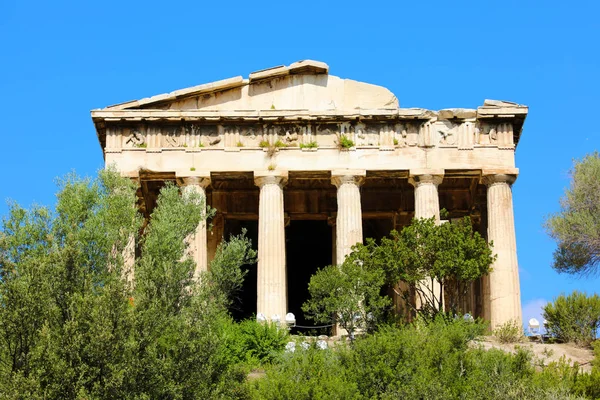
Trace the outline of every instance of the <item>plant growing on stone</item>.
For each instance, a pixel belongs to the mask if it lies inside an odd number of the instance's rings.
[[[276,169],[276,165],[274,164],[269,164],[268,169],[270,171],[274,171]]]
[[[239,141],[236,143],[236,147],[244,147],[244,146],[243,142]]]
[[[338,146],[340,150],[344,149],[348,149],[354,147],[355,143],[349,138],[345,135],[342,134],[338,135]]]
[[[304,143],[300,143],[300,145],[299,145],[301,149],[305,149],[303,148],[309,149],[318,148],[318,143],[315,141],[310,141],[312,142]]]
[[[523,328],[518,321],[511,320],[504,323],[497,327],[492,333],[500,343],[517,343],[523,341],[524,337]]]
[[[267,153],[268,157],[273,157],[279,149],[286,146],[282,141],[278,139],[277,141],[273,143],[268,145],[267,149]]]

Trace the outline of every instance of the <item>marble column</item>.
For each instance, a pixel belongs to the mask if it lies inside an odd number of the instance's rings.
[[[332,173],[331,181],[337,188],[337,203],[338,207],[336,221],[336,259],[338,265],[342,264],[345,258],[351,251],[351,247],[357,243],[362,243],[363,239],[360,188],[366,176],[366,170],[334,170]]]
[[[255,184],[260,187],[259,206],[258,239],[257,301],[257,314],[262,313],[269,320],[273,315],[277,315],[283,320],[287,312],[287,292],[286,269],[284,201],[283,188],[287,182],[288,176],[287,171],[256,171],[254,175]]]
[[[135,271],[136,249],[136,234],[131,234],[128,238],[127,242],[121,253],[123,258],[123,270],[121,271],[121,275],[131,290],[133,289],[135,284]],[[140,183],[139,177],[136,172],[136,176],[129,176],[139,189]],[[130,205],[132,208],[137,210],[138,206],[134,203]]]
[[[492,330],[509,321],[516,321],[520,327],[522,320],[520,299],[520,290],[513,208],[511,184],[516,180],[518,170],[512,169],[505,171],[483,171],[482,182],[487,185],[488,241],[493,242],[493,253],[498,256],[492,267],[492,271],[488,276],[485,283],[484,298],[484,308],[486,312],[486,317],[490,319]]]
[[[130,234],[126,245],[122,252],[123,256],[123,269],[121,274],[123,279],[127,282],[127,284],[130,288],[134,288],[135,272],[135,236]]]
[[[442,182],[444,174],[444,170],[410,170],[409,183],[414,186],[415,206],[415,219],[428,218],[435,217],[436,224],[440,224],[440,211],[438,189],[438,185]],[[440,283],[434,280],[428,279],[420,283],[421,287],[425,292],[434,293],[436,299],[443,301],[443,297],[439,299],[440,293]],[[418,294],[415,296],[416,308],[419,309],[423,306]]]
[[[186,239],[188,243],[188,252],[195,262],[196,266],[194,273],[194,279],[198,279],[202,272],[208,271],[207,244],[207,237],[206,216],[205,212],[206,208],[206,196],[205,189],[210,183],[210,174],[195,174],[195,176],[183,177],[181,179],[183,183],[183,196],[196,196],[198,202],[203,203],[202,219],[198,225],[195,232]]]

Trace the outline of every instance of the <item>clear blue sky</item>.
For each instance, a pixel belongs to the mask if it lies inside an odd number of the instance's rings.
[[[7,213],[3,199],[11,198],[26,206],[34,202],[51,205],[54,201],[54,178],[75,169],[81,175],[94,175],[104,164],[88,110],[203,83],[309,58],[327,62],[333,75],[383,85],[396,94],[402,106],[435,109],[454,107],[478,107],[485,98],[511,100],[531,107],[515,157],[521,174],[514,187],[514,198],[524,317],[529,319],[543,303],[566,290],[600,291],[600,279],[579,279],[555,273],[550,267],[554,245],[541,228],[543,217],[558,210],[558,201],[567,184],[572,160],[600,148],[599,99],[600,87],[600,1],[467,1],[311,2],[143,1],[38,1],[0,0],[0,166],[4,174],[0,190],[0,216]]]

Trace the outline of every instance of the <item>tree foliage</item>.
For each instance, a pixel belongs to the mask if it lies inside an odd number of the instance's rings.
[[[458,310],[460,302],[468,293],[472,282],[489,272],[495,257],[492,253],[492,243],[488,244],[484,238],[472,229],[470,217],[450,223],[436,224],[434,219],[416,219],[400,232],[393,231],[379,243],[367,238],[366,245],[358,244],[350,256],[351,260],[361,260],[369,270],[384,270],[387,284],[394,286],[400,281],[407,283],[409,288],[399,292],[409,305],[414,306],[410,299],[413,292],[420,300],[421,307],[417,310],[420,314],[432,316],[445,311],[442,297],[446,302],[445,306],[453,314],[470,310]],[[434,280],[440,283],[438,292],[434,292]],[[423,286],[421,282],[431,282]]]
[[[573,342],[580,345],[590,345],[596,338],[597,333],[600,328],[600,297],[596,294],[588,296],[584,293],[576,291],[567,296],[563,294],[554,299],[554,301],[545,305],[543,309],[543,315],[547,322],[547,329],[550,334],[562,341],[567,342]]]
[[[559,212],[547,218],[545,225],[547,232],[557,242],[558,247],[554,254],[554,260],[553,267],[560,272],[585,275],[598,273],[600,264],[600,154],[596,152],[586,156],[581,160],[576,160],[571,171],[571,184],[560,201],[561,208]]]
[[[401,281],[408,284],[408,288],[398,292],[414,310],[424,316],[431,317],[444,312],[446,307],[454,314],[465,310],[458,310],[460,302],[468,293],[472,282],[490,271],[490,266],[494,260],[490,244],[478,233],[473,231],[470,219],[467,217],[456,222],[437,225],[434,219],[417,219],[399,232],[393,231],[379,243],[372,239],[367,239],[365,244],[356,244],[342,265],[323,268],[312,276],[309,285],[310,298],[302,308],[308,317],[323,323],[338,322],[352,337],[357,328],[372,331],[375,326],[384,320],[391,302],[389,297],[380,295],[385,284],[398,288],[397,283]],[[433,292],[434,285],[423,285],[422,281],[440,281],[440,292]],[[411,297],[413,293],[419,297],[421,306],[417,311]],[[445,306],[441,299],[447,300]]]
[[[350,338],[354,339],[354,333],[359,329],[372,330],[378,320],[378,316],[386,306],[390,304],[390,299],[380,295],[380,290],[384,283],[385,279],[383,271],[351,257],[347,257],[343,264],[339,266],[328,266],[316,272],[311,278],[309,284],[309,291],[310,297],[305,303],[302,308],[308,317],[319,323],[328,323],[336,322],[348,332]]]
[[[166,399],[236,397],[240,395],[244,376],[226,354],[228,342],[223,338],[231,320],[226,311],[234,291],[215,297],[213,287],[225,285],[212,274],[198,281],[193,279],[194,263],[186,254],[186,237],[194,232],[204,213],[205,203],[181,195],[177,187],[168,184],[160,193],[156,207],[143,237],[139,237],[141,218],[134,207],[136,196],[132,182],[107,169],[94,180],[77,178],[72,175],[61,181],[55,211],[40,207],[27,210],[13,203],[0,231],[0,398],[105,398]],[[242,235],[219,247],[214,267],[223,276],[235,276],[242,262],[253,262],[254,256],[248,240]],[[124,263],[123,252],[132,237],[139,243],[141,255],[135,262],[135,285],[128,284],[123,275]]]
[[[252,399],[400,399],[532,399],[570,399],[579,398],[571,393],[588,394],[594,389],[589,374],[578,374],[578,366],[572,367],[567,364],[553,365],[540,373],[536,371],[532,363],[532,354],[525,349],[517,349],[514,355],[497,349],[485,350],[472,341],[485,330],[487,326],[458,319],[449,322],[440,316],[429,322],[421,321],[413,325],[384,327],[373,334],[358,337],[351,346],[325,350],[298,349],[281,357],[279,362],[266,368],[266,377],[249,383]]]

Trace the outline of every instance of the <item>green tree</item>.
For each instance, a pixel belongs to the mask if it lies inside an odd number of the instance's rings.
[[[338,266],[328,266],[317,271],[311,278],[309,284],[309,291],[310,297],[302,307],[307,316],[319,323],[331,323],[335,321],[348,332],[350,339],[354,340],[354,333],[360,328],[371,330],[375,325],[383,309],[390,304],[390,298],[379,295],[385,279],[383,270],[374,268],[358,259],[347,257],[345,262]]]
[[[393,286],[402,281],[408,284],[408,289],[398,291],[410,306],[415,306],[410,302],[412,293],[420,299],[421,307],[418,311],[422,314],[432,316],[444,311],[443,297],[445,301],[445,305],[453,314],[459,312],[459,303],[468,294],[472,282],[489,272],[495,257],[492,253],[492,248],[480,234],[474,231],[469,217],[450,223],[436,224],[434,219],[416,219],[400,232],[392,231],[389,237],[383,238],[379,244],[375,240],[368,239],[365,245],[357,245],[350,258],[364,263],[369,270],[382,269],[385,273],[387,285]],[[432,291],[434,280],[440,283],[438,292]],[[423,285],[422,282],[430,282],[430,285]]]
[[[60,399],[83,398],[193,398],[238,397],[244,376],[227,355],[227,341],[223,339],[231,319],[227,313],[228,296],[214,297],[215,280],[209,276],[199,281],[193,279],[194,263],[186,254],[186,237],[195,231],[206,205],[196,199],[181,195],[177,187],[168,184],[160,193],[156,207],[143,237],[138,237],[142,219],[133,206],[137,200],[132,182],[107,169],[94,180],[77,178],[72,175],[61,181],[55,212],[39,206],[26,210],[13,203],[0,231],[0,398]],[[239,260],[252,263],[254,257],[249,242],[242,236],[220,246],[214,265],[224,276],[237,275],[231,271],[240,268]],[[135,263],[135,285],[128,284],[124,278],[123,252],[132,237],[140,244],[141,256]]]
[[[600,265],[600,155],[597,151],[588,155],[581,160],[576,160],[571,171],[571,184],[560,201],[560,211],[548,217],[545,223],[545,227],[549,235],[557,242],[558,246],[554,254],[553,268],[560,272],[585,275],[597,273]]]
[[[596,294],[588,296],[584,293],[576,291],[567,296],[563,294],[559,295],[554,301],[545,305],[543,309],[543,315],[547,322],[547,329],[550,334],[565,342],[574,342],[578,344],[587,346],[596,339],[597,332],[600,327],[600,297]]]

